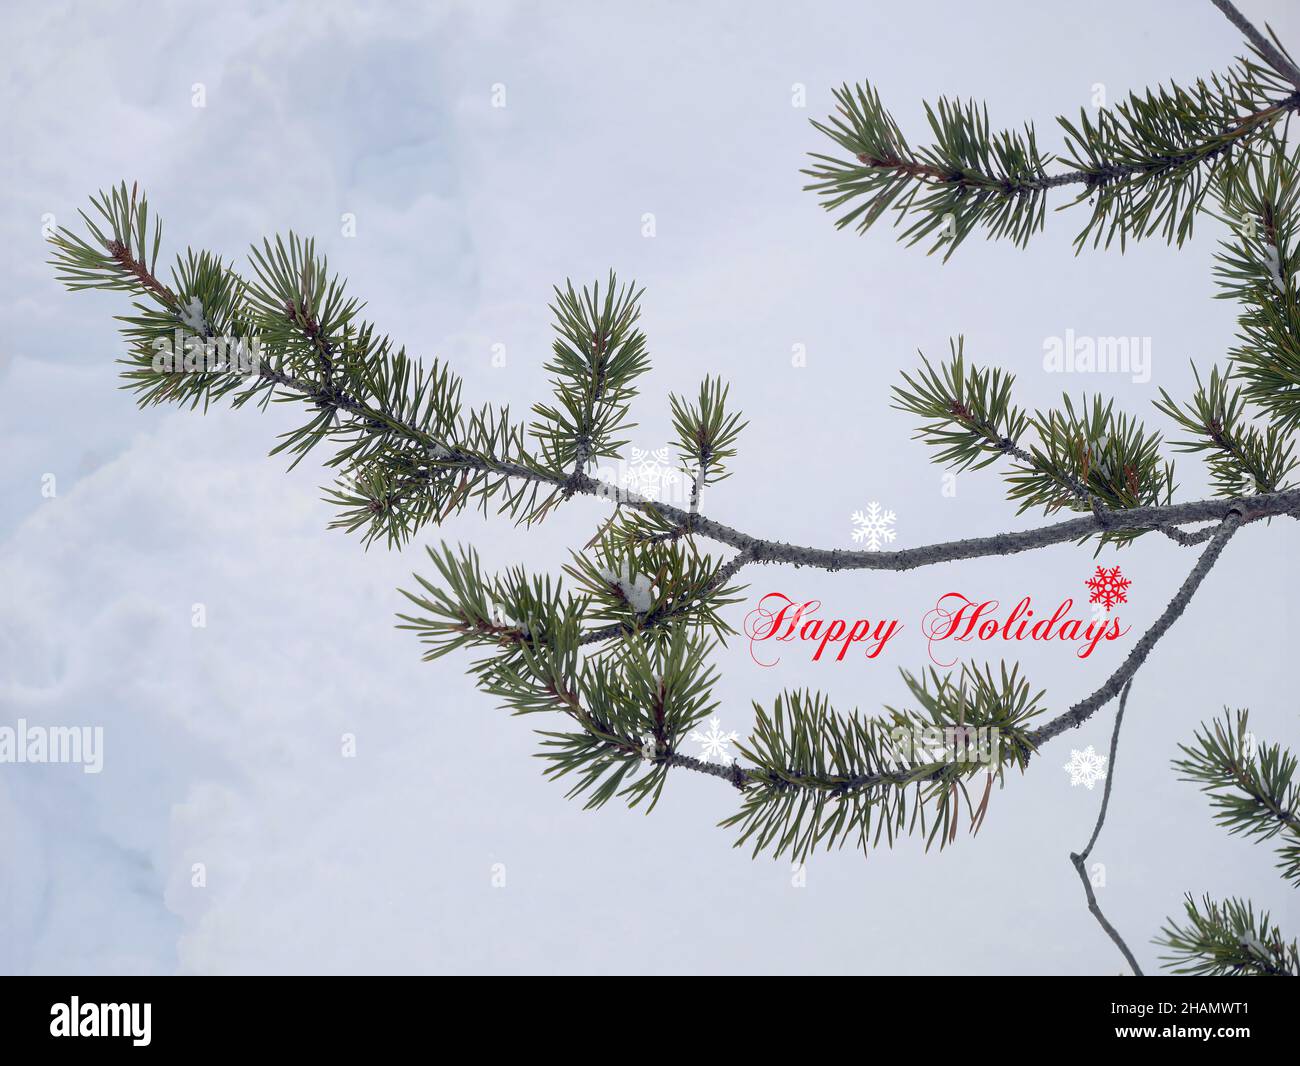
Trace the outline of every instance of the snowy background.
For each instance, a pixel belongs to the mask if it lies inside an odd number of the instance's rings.
[[[1046,146],[1059,147],[1052,118],[1152,83],[1222,71],[1242,49],[1236,32],[1209,3],[983,4],[486,4],[460,5],[5,3],[11,42],[1,61],[0,488],[0,721],[104,727],[104,772],[88,776],[75,766],[0,766],[0,972],[368,972],[1119,973],[1123,962],[1088,913],[1067,854],[1087,841],[1101,793],[1069,785],[1070,748],[1107,744],[1113,707],[1050,747],[993,799],[982,835],[930,856],[911,838],[892,851],[818,853],[797,888],[788,861],[751,860],[716,823],[735,809],[736,795],[714,779],[677,773],[656,813],[582,809],[540,776],[531,721],[509,718],[470,685],[457,658],[422,665],[417,640],[392,625],[427,543],[473,541],[487,566],[556,571],[606,514],[598,501],[574,501],[533,533],[467,516],[395,553],[328,531],[320,468],[265,457],[293,411],[138,412],[115,382],[117,294],[66,294],[44,262],[43,223],[71,223],[96,188],[138,179],[163,219],[166,254],[194,245],[239,258],[252,240],[291,229],[316,236],[377,323],[417,353],[449,359],[471,398],[524,408],[544,396],[551,283],[620,274],[641,282],[653,371],[644,381],[633,442],[651,450],[669,439],[668,394],[721,372],[750,419],[733,478],[707,493],[705,511],[744,530],[795,542],[851,548],[849,515],[874,500],[897,513],[897,548],[1021,527],[994,472],[960,475],[953,497],[887,393],[900,372],[964,332],[969,357],[1015,370],[1020,403],[1033,407],[1098,387],[1166,431],[1150,403],[1160,385],[1187,396],[1192,360],[1205,369],[1231,345],[1234,307],[1212,299],[1213,224],[1179,254],[1158,242],[1073,257],[1080,212],[1057,216],[1026,252],[972,238],[946,266],[879,233],[837,233],[798,174],[836,84],[871,77],[907,132],[924,139],[922,100],[945,94],[986,98],[995,126],[1034,121]],[[1241,532],[1133,687],[1108,824],[1092,857],[1106,867],[1100,902],[1146,964],[1155,963],[1149,940],[1186,891],[1250,895],[1297,935],[1300,909],[1273,869],[1273,854],[1215,829],[1205,799],[1168,769],[1178,743],[1226,704],[1250,707],[1258,736],[1300,745],[1293,681],[1297,524],[1278,521]],[[1091,550],[1060,548],[897,575],[750,569],[750,603],[769,590],[822,601],[838,617],[901,617],[909,627],[880,659],[814,665],[795,647],[773,671],[754,666],[742,641],[720,653],[723,729],[747,732],[752,705],[784,686],[819,685],[844,709],[904,701],[897,668],[927,663],[918,620],[942,592],[1059,602],[1092,572]],[[1027,650],[1023,665],[1057,711],[1094,689],[1157,614],[1192,562],[1191,552],[1154,538],[1103,560],[1131,576],[1130,638],[1081,663],[1060,647]],[[1074,333],[1151,337],[1152,380],[1044,373],[1044,341]],[[1300,47],[1295,5],[1249,1],[1244,11]],[[1181,499],[1208,495],[1196,460],[1179,460]],[[341,734],[356,735],[357,757],[341,758]],[[191,887],[192,864],[205,864],[207,887]]]

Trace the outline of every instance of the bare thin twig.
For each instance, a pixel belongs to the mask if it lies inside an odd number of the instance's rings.
[[[1084,887],[1089,909],[1103,929],[1123,954],[1136,976],[1143,976],[1143,972],[1133,954],[1119,933],[1107,919],[1099,907],[1089,878],[1085,869],[1085,864],[1100,833],[1106,814],[1114,778],[1114,768],[1120,728],[1132,682],[1130,681],[1123,687],[1110,745],[1104,792],[1096,824],[1088,843],[1081,853],[1070,853],[1070,859],[1076,870]]]

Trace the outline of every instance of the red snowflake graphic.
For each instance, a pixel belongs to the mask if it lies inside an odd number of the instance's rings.
[[[1123,577],[1121,569],[1118,565],[1109,569],[1098,566],[1095,575],[1085,582],[1091,592],[1089,603],[1101,603],[1106,610],[1110,610],[1118,603],[1127,603],[1126,591],[1132,584],[1131,580]]]

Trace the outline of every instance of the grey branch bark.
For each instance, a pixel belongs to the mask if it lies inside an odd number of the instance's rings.
[[[1203,542],[1213,535],[1217,527],[1208,525],[1192,534],[1173,526],[1167,527],[1158,527],[1160,532],[1182,546],[1193,546]]]
[[[1077,540],[1099,532],[1144,531],[1203,521],[1221,522],[1230,514],[1237,514],[1242,524],[1288,513],[1300,505],[1300,488],[1231,500],[1215,499],[1105,511],[1103,517],[1093,514],[1030,530],[945,542],[891,552],[856,551],[799,546],[753,536],[701,515],[694,515],[668,504],[648,500],[585,476],[577,480],[577,493],[601,497],[642,512],[656,512],[690,532],[748,552],[755,562],[808,566],[830,571],[867,570],[903,571],[944,562],[998,555],[1010,555]],[[527,469],[504,464],[492,468],[498,472],[538,480],[552,480]]]
[[[1241,31],[1276,70],[1300,90],[1300,70],[1240,12],[1230,0],[1211,0],[1214,4],[1237,29]]]
[[[813,567],[833,572],[856,569],[903,571],[944,562],[998,555],[1008,555],[1074,541],[1099,532],[1144,531],[1203,521],[1221,522],[1229,512],[1238,512],[1242,524],[1289,513],[1300,508],[1300,488],[1230,500],[1219,499],[1103,511],[1036,529],[940,543],[892,552],[855,551],[798,546],[751,535],[699,514],[644,497],[583,474],[563,475],[453,450],[451,458],[463,467],[549,485],[576,494],[601,498],[640,512],[660,514],[683,531],[740,549],[751,561]],[[265,367],[262,373],[282,388],[316,398],[316,387]],[[335,397],[329,402],[361,419],[373,419],[379,414],[345,397]],[[404,434],[427,445],[437,444],[419,429],[384,414],[385,420]]]
[[[1234,511],[1225,518],[1176,594],[1156,621],[1144,634],[1121,665],[1099,689],[1031,735],[1031,739],[1038,746],[1068,729],[1076,728],[1110,700],[1128,683],[1147,658],[1157,642],[1182,614],[1221,553],[1225,545],[1241,524],[1240,516]]]
[[[1234,510],[1221,522],[1208,545],[1166,608],[1147,631],[1117,670],[1092,694],[1029,735],[1030,740],[1036,748],[1071,728],[1076,728],[1127,687],[1156,644],[1185,610],[1229,540],[1241,524],[1240,515]],[[734,765],[724,774],[711,767],[702,771],[726,779],[739,786],[749,780],[753,771],[749,768]],[[875,775],[850,782],[850,790],[885,781],[889,775]],[[695,770],[702,770],[697,760],[680,759],[672,764]]]
[[[1100,833],[1107,811],[1113,780],[1119,733],[1132,681],[1123,687],[1111,740],[1103,797],[1096,824],[1088,843],[1081,853],[1071,853],[1070,858],[1083,885],[1089,909],[1103,929],[1123,954],[1136,976],[1144,976],[1140,966],[1120,934],[1106,918],[1098,904],[1085,868],[1085,864]]]

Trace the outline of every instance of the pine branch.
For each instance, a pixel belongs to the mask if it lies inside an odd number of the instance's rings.
[[[1285,438],[1300,424],[1300,292],[1293,278],[1300,246],[1296,238],[1300,229],[1300,175],[1295,157],[1279,143],[1265,161],[1257,159],[1220,182],[1219,197],[1224,217],[1233,225],[1233,238],[1221,242],[1214,273],[1222,291],[1219,296],[1240,301],[1238,344],[1230,352],[1233,376],[1243,383],[1242,394],[1269,417],[1271,434]]]
[[[964,666],[955,684],[950,677],[903,675],[922,711],[889,711],[887,719],[839,715],[821,693],[787,692],[777,697],[770,713],[756,703],[756,725],[749,741],[737,745],[754,765],[734,770],[743,783],[741,809],[720,825],[739,829],[738,847],[753,841],[753,855],[766,851],[801,862],[821,843],[828,849],[853,841],[864,853],[884,838],[891,846],[897,836],[915,831],[942,848],[957,838],[960,799],[965,798],[973,832],[979,829],[993,778],[1002,779],[1007,765],[1023,768],[1033,751],[1024,725],[1041,712],[1041,693],[1031,695],[1027,682],[1003,665],[999,679],[990,670]],[[983,774],[989,779],[978,814],[967,790],[968,780]],[[972,744],[984,745],[977,758],[970,755]]]
[[[999,369],[983,370],[973,366],[967,368],[964,355],[964,337],[950,343],[950,360],[936,370],[925,356],[921,356],[924,369],[914,376],[902,372],[905,385],[893,387],[895,408],[928,420],[913,436],[938,450],[935,460],[956,470],[981,469],[1014,450],[1028,424],[1027,416],[1010,401],[1014,376]]]
[[[161,242],[161,224],[154,220],[151,241],[147,197],[139,195],[138,187],[133,184],[129,193],[123,181],[118,187],[91,198],[97,220],[83,211],[78,212],[91,236],[90,242],[61,226],[50,238],[56,252],[51,262],[59,272],[56,276],[72,291],[94,288],[129,292],[147,290],[159,301],[174,309],[179,307],[176,295],[156,278],[156,265]]]
[[[1300,952],[1295,941],[1284,943],[1280,928],[1271,922],[1268,912],[1261,912],[1257,920],[1250,902],[1233,897],[1219,903],[1206,896],[1199,904],[1190,894],[1185,897],[1186,926],[1169,919],[1155,943],[1171,950],[1162,959],[1174,973],[1205,976],[1300,976]]]
[[[945,261],[976,227],[1021,246],[1044,227],[1048,191],[1076,184],[1083,187],[1069,207],[1088,201],[1093,214],[1074,242],[1079,249],[1091,238],[1094,246],[1160,235],[1179,246],[1188,236],[1215,177],[1255,152],[1255,140],[1269,136],[1280,121],[1300,107],[1295,65],[1230,6],[1219,5],[1248,36],[1258,61],[1242,60],[1227,74],[1199,81],[1189,90],[1176,85],[1130,96],[1114,108],[1100,110],[1094,122],[1083,110],[1077,123],[1061,116],[1057,121],[1065,136],[1064,171],[1048,173],[1054,157],[1039,150],[1035,130],[992,132],[986,108],[944,100],[925,108],[934,143],[914,150],[869,83],[834,91],[838,113],[812,125],[848,154],[847,158],[811,152],[814,165],[804,171],[828,211],[841,212],[835,225],[864,233],[888,211],[905,244],[931,239],[929,254],[945,247]]]
[[[614,503],[616,515],[567,569],[578,594],[515,569],[489,580],[472,550],[429,552],[442,580],[407,596],[422,611],[400,620],[421,635],[431,659],[467,647],[488,653],[471,666],[479,684],[517,713],[561,712],[577,723],[578,731],[543,735],[550,776],[571,776],[594,807],[616,796],[653,806],[670,767],[717,776],[742,790],[741,839],[781,854],[888,836],[919,825],[929,843],[955,840],[958,800],[965,795],[973,828],[983,820],[992,777],[976,812],[966,781],[980,772],[928,758],[885,767],[877,735],[883,723],[931,728],[999,728],[1010,744],[991,776],[1029,759],[1039,743],[1086,719],[1126,683],[1187,602],[1237,526],[1300,508],[1300,491],[1265,493],[1230,502],[1156,503],[1105,468],[1107,457],[1153,469],[1156,441],[1097,402],[1090,413],[1027,417],[1010,404],[1010,376],[964,368],[959,341],[949,367],[927,370],[896,392],[901,406],[933,420],[921,433],[953,462],[979,466],[1007,454],[1044,482],[1034,501],[1092,511],[1091,515],[1039,529],[888,553],[823,551],[750,536],[698,514],[699,488],[723,477],[743,422],[726,408],[726,386],[707,378],[694,405],[672,398],[680,456],[698,475],[689,512],[596,481],[583,470],[592,457],[614,453],[635,380],[648,364],[636,322],[639,293],[610,280],[606,290],[561,291],[556,310],[555,407],[537,407],[531,432],[542,454],[529,454],[525,428],[490,408],[465,414],[458,378],[436,362],[428,371],[358,318],[359,307],[308,242],[291,236],[254,250],[255,278],[247,282],[207,253],[187,254],[164,286],[139,254],[146,217],[122,191],[106,200],[105,252],[62,235],[55,242],[74,285],[99,271],[141,298],[125,328],[135,348],[124,375],[143,404],[187,399],[194,406],[233,393],[233,403],[300,400],[312,413],[275,448],[300,459],[323,441],[336,447],[329,464],[349,475],[329,496],[342,511],[334,524],[399,541],[477,500],[525,523],[538,520],[560,501],[581,493]],[[735,600],[729,579],[751,562],[898,570],[963,558],[1010,554],[1098,534],[1116,538],[1154,528],[1193,541],[1177,525],[1216,521],[1218,532],[1178,595],[1115,675],[1092,696],[1031,733],[1024,723],[1043,710],[1014,673],[907,680],[924,713],[890,711],[887,719],[842,718],[819,695],[784,695],[758,723],[747,767],[718,768],[677,751],[683,732],[714,709],[704,630],[723,638],[729,631],[718,610]],[[157,367],[150,349],[179,330],[190,330],[203,348],[223,337],[260,348],[261,360],[250,374]],[[697,537],[739,549],[726,565],[698,552]],[[1063,442],[1082,436],[1098,443],[1072,469]],[[1043,438],[1031,453],[1014,440],[1029,425]]]
[[[1137,960],[1098,906],[1084,867],[1106,819],[1119,733],[1132,678],[1187,606],[1239,527],[1283,514],[1300,518],[1291,433],[1300,422],[1300,290],[1295,281],[1300,183],[1283,125],[1300,106],[1300,72],[1277,42],[1256,31],[1227,0],[1214,1],[1250,40],[1255,55],[1222,76],[1134,95],[1093,119],[1059,120],[1067,145],[1058,173],[1032,130],[994,132],[984,107],[942,100],[926,110],[934,143],[913,149],[870,85],[838,90],[839,115],[816,126],[851,157],[815,156],[811,188],[861,232],[892,210],[903,241],[953,251],[976,228],[1023,246],[1043,225],[1051,191],[1073,186],[1093,210],[1075,245],[1157,236],[1181,245],[1210,194],[1238,230],[1216,258],[1221,294],[1243,304],[1230,376],[1215,370],[1181,406],[1163,390],[1157,407],[1187,434],[1174,447],[1205,456],[1219,498],[1178,504],[1161,437],[1098,396],[1031,415],[1013,404],[1011,374],[966,365],[960,337],[946,362],[904,375],[894,405],[924,420],[917,434],[951,468],[979,469],[1006,458],[1008,498],[1024,510],[1077,511],[1078,517],[1033,529],[883,553],[805,548],[742,532],[699,513],[703,489],[729,476],[743,422],[720,379],[705,377],[695,400],[669,395],[677,455],[692,484],[687,509],[644,498],[591,477],[594,461],[619,456],[640,377],[650,368],[636,285],[557,286],[550,398],[520,423],[504,408],[466,408],[459,377],[443,363],[422,364],[378,332],[311,242],[290,234],[253,248],[247,278],[205,250],[176,257],[167,282],[157,273],[162,229],[136,188],[123,184],[93,199],[85,236],[56,232],[52,260],[66,286],[130,292],[133,311],[119,320],[130,348],[121,377],[141,405],[298,402],[307,416],[272,449],[296,463],[325,443],[335,526],[396,545],[474,505],[531,525],[577,494],[611,503],[609,519],[564,569],[570,585],[517,568],[487,576],[473,548],[428,550],[438,580],[419,577],[400,627],[417,632],[428,660],[467,649],[476,684],[515,714],[561,714],[563,731],[539,730],[545,773],[596,808],[615,798],[653,810],[672,768],[719,778],[740,792],[736,845],[804,860],[817,846],[869,848],[911,832],[942,848],[983,825],[994,783],[1120,694],[1102,806],[1086,849],[1070,856],[1093,914],[1139,976]],[[784,692],[756,711],[754,731],[739,747],[748,764],[715,765],[680,750],[692,728],[717,710],[712,647],[731,633],[722,610],[740,599],[732,578],[752,563],[895,571],[1089,540],[1121,545],[1153,530],[1184,546],[1209,542],[1164,610],[1098,690],[1053,717],[1016,667],[903,676],[916,709],[840,714],[820,692]],[[1250,757],[1245,713],[1199,732],[1174,765],[1209,794],[1220,825],[1263,841],[1278,838],[1284,876],[1300,884],[1300,801],[1292,753],[1268,744]],[[1300,974],[1298,948],[1245,902],[1188,899],[1186,925],[1169,922],[1162,934],[1181,973]],[[704,539],[737,549],[728,562],[701,552]]]
[[[180,382],[196,404],[216,398],[215,389],[236,390],[235,406],[259,396],[263,404],[292,395],[305,401],[318,412],[306,426],[290,434],[276,450],[293,448],[299,457],[324,438],[336,440],[342,449],[332,462],[362,468],[385,492],[362,491],[341,501],[351,508],[341,519],[349,528],[366,527],[368,540],[383,534],[392,542],[406,541],[425,521],[444,518],[476,498],[486,514],[488,500],[501,492],[500,512],[532,521],[544,514],[560,495],[592,495],[653,518],[666,528],[708,538],[745,552],[754,561],[811,566],[834,571],[848,569],[904,570],[953,560],[1015,553],[1104,533],[1138,532],[1198,521],[1218,521],[1230,510],[1220,501],[1125,507],[1035,530],[948,542],[894,552],[844,551],[795,546],[747,534],[706,517],[636,495],[580,473],[564,475],[523,450],[523,429],[509,422],[508,412],[484,411],[460,418],[459,378],[437,365],[427,373],[364,323],[359,325],[340,311],[333,332],[342,355],[333,373],[356,388],[321,378],[318,354],[320,327],[308,329],[305,318],[263,293],[257,328],[265,328],[275,339],[264,346],[271,356],[249,380],[232,374],[218,387],[214,375],[161,373],[132,364],[126,375],[135,388],[134,373],[151,373],[153,381]],[[312,276],[313,302],[330,288],[312,259],[310,247],[291,240],[280,261],[278,287],[291,289],[294,273]],[[1300,506],[1300,491],[1288,491],[1255,496],[1234,506],[1245,523],[1289,512]],[[137,275],[144,263],[133,260],[129,267],[111,265],[142,296],[161,286],[151,274],[143,283]],[[239,341],[249,340],[252,327],[232,311],[225,325]],[[141,404],[177,398],[167,391],[142,393]],[[175,327],[174,311],[173,318],[150,324],[151,335]],[[216,260],[195,273],[215,285]],[[243,284],[224,268],[220,273],[234,289]],[[60,231],[60,248],[73,242],[67,231]]]
[[[848,84],[835,91],[839,114],[812,126],[850,153],[851,162],[812,152],[815,165],[803,172],[813,180],[806,188],[820,195],[828,212],[851,205],[836,221],[837,229],[854,224],[863,233],[890,208],[898,226],[911,214],[916,217],[899,238],[910,245],[933,235],[932,252],[947,242],[946,260],[977,224],[985,226],[994,237],[1006,237],[1021,246],[1044,224],[1045,190],[1056,183],[1043,170],[1048,158],[1039,154],[1032,126],[1022,134],[1007,131],[991,134],[987,112],[971,102],[966,105],[941,99],[935,107],[925,105],[935,144],[913,151],[869,84],[849,88]]]
[[[692,404],[671,393],[669,398],[677,440],[678,455],[686,472],[693,479],[689,507],[690,514],[698,514],[702,488],[728,478],[727,461],[737,455],[735,443],[747,423],[740,420],[740,415],[727,411],[726,402],[729,389],[720,378],[706,377],[700,387],[698,401]]]
[[[884,832],[891,843],[897,830],[927,829],[922,810],[931,801],[939,812],[927,839],[954,839],[954,813],[934,786],[941,781],[964,791],[963,772],[938,764],[885,765],[885,757],[896,754],[880,743],[882,721],[837,716],[821,694],[786,694],[777,701],[772,719],[756,704],[760,725],[750,748],[740,746],[755,764],[721,772],[685,758],[669,760],[668,764],[715,775],[748,792],[745,807],[723,825],[742,825],[742,841],[754,837],[757,848],[804,855],[823,839],[842,845],[853,832],[864,849]],[[1042,715],[1041,693],[1029,699],[1027,684],[1004,668],[1000,688],[989,673],[968,675],[965,667],[956,686],[932,672],[933,695],[926,680],[903,675],[928,717],[918,720],[890,709],[892,726],[993,726],[1009,739],[1008,760],[1022,767],[1044,742],[1083,723],[1127,686],[1159,640],[1183,612],[1238,525],[1235,512],[1224,521],[1173,599],[1114,673],[1094,693],[1033,731],[1023,728],[1029,719]],[[425,609],[452,621],[441,629],[428,619],[404,618],[430,642],[453,641],[457,647],[473,642],[512,649],[504,658],[482,660],[473,667],[488,691],[513,693],[516,710],[555,710],[555,692],[580,687],[577,649],[587,642],[576,623],[585,607],[548,626],[546,640],[535,639],[543,630],[535,626],[486,628],[489,610],[471,596],[483,584],[474,556],[459,562],[447,551],[443,563],[431,553],[452,592],[444,593],[420,579],[433,600],[407,595]],[[622,759],[630,738],[611,734],[609,759]],[[585,739],[581,746],[586,761],[597,760],[599,745]],[[644,633],[634,624],[621,629],[627,640],[638,640]],[[916,788],[911,819],[907,821],[907,786]],[[819,748],[818,737],[839,737],[830,748]],[[678,641],[685,626],[669,626],[670,640]],[[792,709],[788,727],[782,714],[783,701]],[[498,665],[511,683],[503,690]],[[848,804],[828,803],[845,796],[854,797]]]
[[[1282,835],[1279,867],[1284,878],[1300,888],[1300,781],[1296,781],[1297,757],[1277,744],[1261,744],[1256,751],[1254,738],[1248,731],[1248,711],[1238,710],[1235,719],[1225,710],[1225,720],[1197,730],[1192,746],[1178,745],[1185,756],[1172,763],[1181,779],[1195,783],[1210,796],[1216,822],[1232,833],[1267,841]]]
[[[1114,412],[1113,402],[1094,397],[1090,406],[1085,397],[1077,411],[1069,395],[1064,395],[1062,411],[1036,412],[1031,422],[1040,440],[1029,448],[1023,465],[1007,474],[1008,498],[1020,502],[1019,514],[1033,507],[1041,507],[1049,514],[1061,508],[1092,511],[1103,531],[1098,548],[1108,543],[1127,544],[1143,532],[1114,528],[1111,516],[1136,507],[1169,504],[1175,489],[1172,464],[1162,462],[1160,434],[1148,434],[1141,423],[1127,414]]]
[[[612,655],[576,664],[572,643],[563,653],[521,646],[518,656],[498,662],[481,673],[481,686],[518,714],[557,710],[575,720],[581,731],[563,733],[540,731],[547,776],[557,780],[573,773],[577,779],[567,796],[586,795],[589,810],[621,796],[633,807],[648,799],[647,814],[659,800],[670,766],[692,766],[694,761],[676,750],[691,728],[715,712],[711,691],[717,672],[704,665],[710,646],[686,637],[684,627],[677,627],[669,640],[649,644],[630,635]]]
[[[543,465],[554,472],[571,469],[580,476],[596,458],[614,458],[626,442],[614,437],[635,425],[624,421],[632,399],[636,396],[635,380],[650,367],[643,333],[634,326],[639,319],[641,290],[619,284],[611,271],[602,297],[599,283],[578,293],[570,281],[563,290],[556,288],[553,307],[557,333],[552,360],[544,368],[553,375],[554,405],[536,405],[533,410],[537,419],[530,428],[541,449]]]
[[[1180,407],[1162,387],[1156,407],[1171,418],[1190,435],[1188,439],[1174,442],[1174,447],[1180,451],[1205,454],[1216,493],[1225,498],[1234,498],[1251,492],[1268,493],[1284,487],[1287,476],[1295,466],[1294,446],[1289,436],[1273,423],[1261,428],[1247,424],[1241,390],[1229,385],[1227,378],[1212,368],[1208,384],[1202,384],[1199,374],[1193,366],[1197,388],[1191,401]]]
[[[1049,514],[1063,508],[1092,512],[1102,530],[1099,545],[1128,543],[1140,533],[1110,530],[1110,512],[1147,504],[1169,503],[1174,489],[1172,465],[1161,465],[1159,434],[1147,435],[1141,424],[1095,397],[1090,410],[1085,400],[1080,415],[1068,396],[1063,397],[1064,410],[1027,416],[1010,401],[1014,377],[999,370],[965,369],[963,339],[950,343],[951,359],[937,370],[922,356],[924,370],[914,377],[903,372],[904,386],[894,387],[895,407],[929,420],[915,435],[939,450],[935,460],[958,470],[984,467],[1004,456],[1019,461],[1007,474],[1009,500],[1020,502],[1020,513],[1037,506]],[[1031,427],[1039,439],[1027,448],[1021,443]]]

